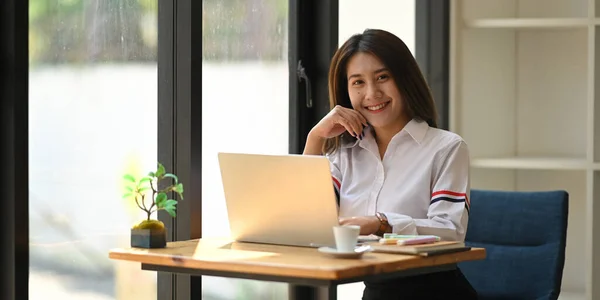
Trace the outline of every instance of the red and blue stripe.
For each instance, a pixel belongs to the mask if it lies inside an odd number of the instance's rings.
[[[468,212],[470,209],[470,203],[466,193],[461,193],[448,190],[441,190],[433,193],[432,192],[430,205],[435,203],[439,201],[445,201],[457,203],[465,203],[465,206]]]
[[[332,178],[336,199],[338,206],[340,205],[340,194],[341,184],[339,180],[337,178],[333,177]]]

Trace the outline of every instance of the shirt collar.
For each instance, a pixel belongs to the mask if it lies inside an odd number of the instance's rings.
[[[423,140],[429,127],[427,122],[415,119],[411,119],[405,126],[397,135],[405,131],[420,145]],[[353,141],[347,141],[342,143],[341,148],[351,148],[357,146],[360,142],[370,138],[374,137],[372,127],[365,127],[364,133],[365,132],[364,136],[362,140],[357,139]]]
[[[346,141],[342,141],[340,148],[352,148],[359,144],[361,140],[352,138],[355,140]],[[367,133],[366,132],[371,131],[366,129],[365,127],[365,137]],[[364,136],[363,139],[365,138]]]
[[[429,127],[428,123],[424,121],[415,119],[413,119],[408,123],[406,124],[402,131],[406,131],[418,144],[421,144],[426,134]]]

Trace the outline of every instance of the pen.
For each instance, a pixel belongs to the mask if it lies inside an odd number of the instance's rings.
[[[415,240],[415,242],[422,241],[420,240],[427,239],[424,241],[428,241],[431,240],[435,242],[436,241],[440,241],[441,239],[440,237],[432,235],[404,235],[388,234],[384,234],[383,238],[379,240],[380,244],[398,244],[403,241],[411,241]]]
[[[434,236],[422,236],[424,237],[420,237],[411,239],[405,239],[403,240],[401,239],[397,241],[397,245],[411,245],[422,244],[433,243],[437,241],[436,237]]]
[[[385,233],[383,237],[384,239],[388,239],[392,238],[397,239],[408,239],[412,238],[429,237],[435,237],[439,242],[440,238],[439,236],[431,235],[401,235],[389,233]]]

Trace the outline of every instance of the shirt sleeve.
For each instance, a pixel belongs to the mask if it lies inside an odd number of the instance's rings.
[[[338,206],[339,208],[340,200],[340,193],[342,178],[342,174],[340,170],[340,151],[339,149],[332,153],[325,156],[329,159],[330,165],[330,169],[332,177],[332,182],[334,189]]]
[[[426,219],[414,219],[409,216],[395,213],[385,213],[394,233],[403,234],[436,235],[446,240],[464,241],[468,222],[469,210],[470,183],[469,170],[470,166],[469,153],[466,143],[462,140],[451,145],[445,155],[441,156],[442,160],[433,171],[432,190],[429,207]]]

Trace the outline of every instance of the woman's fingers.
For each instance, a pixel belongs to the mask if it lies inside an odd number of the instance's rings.
[[[344,217],[340,217],[342,218],[339,218],[339,224],[342,225],[350,225],[351,221],[351,218]]]
[[[351,110],[351,112],[355,114],[358,118],[361,124],[366,127],[368,124],[366,119],[362,114],[355,110]]]
[[[353,136],[358,137],[361,133],[362,135],[363,128],[363,124],[360,119],[355,113],[354,111],[348,111],[340,111],[339,116],[343,119],[345,119],[352,128],[353,133],[354,132]]]
[[[366,119],[362,114],[355,110],[350,108],[347,108],[339,106],[338,111],[347,113],[358,118],[359,122],[360,123],[364,126],[368,126],[367,120]]]
[[[355,130],[355,125],[352,124],[352,122],[342,116],[339,116],[337,121],[336,122],[344,127],[351,135],[356,137],[358,134],[356,128]]]

